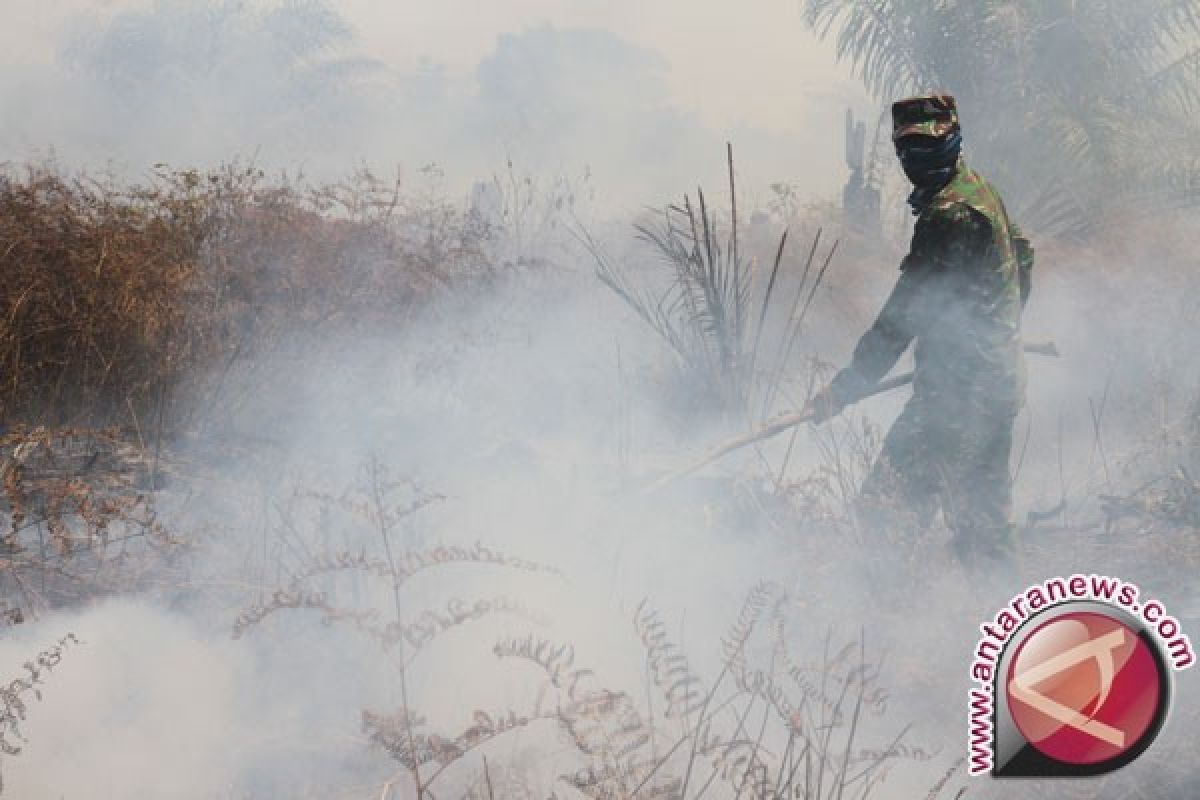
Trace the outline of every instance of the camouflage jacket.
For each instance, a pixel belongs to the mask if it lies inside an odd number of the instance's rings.
[[[874,324],[858,342],[851,364],[834,378],[831,391],[845,404],[861,398],[889,371],[910,343],[915,340],[914,398],[942,402],[977,401],[999,411],[1019,409],[1024,393],[1024,371],[1019,319],[1029,288],[1034,252],[1015,224],[1010,222],[1001,199],[990,184],[960,161],[954,177],[918,209],[910,251],[901,264],[901,275]]]

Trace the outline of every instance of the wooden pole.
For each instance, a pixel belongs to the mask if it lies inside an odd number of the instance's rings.
[[[813,411],[800,411],[778,415],[759,428],[749,433],[728,440],[715,448],[702,458],[682,469],[668,474],[651,484],[645,491],[650,494],[677,480],[693,473],[713,463],[728,454],[752,444],[772,438],[782,432],[815,419],[816,415]],[[859,400],[865,399],[910,384],[915,376],[911,371],[881,381]],[[1059,353],[1054,341],[1024,344],[1024,352],[1057,357]]]

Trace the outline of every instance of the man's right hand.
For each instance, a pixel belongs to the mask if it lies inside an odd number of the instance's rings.
[[[824,422],[840,414],[846,405],[838,396],[830,384],[819,390],[810,397],[804,409],[804,413],[811,416],[811,420],[815,425]]]

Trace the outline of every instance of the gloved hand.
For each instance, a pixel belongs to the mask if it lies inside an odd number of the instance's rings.
[[[827,385],[812,395],[805,406],[804,413],[811,415],[813,424],[822,423],[840,414],[847,404],[843,401],[831,385]]]

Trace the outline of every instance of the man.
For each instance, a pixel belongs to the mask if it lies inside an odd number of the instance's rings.
[[[953,547],[962,562],[972,564],[1009,557],[1015,548],[1009,463],[1014,422],[1024,398],[1024,371],[1019,318],[1029,291],[1033,250],[1010,219],[996,190],[965,164],[961,156],[961,135],[955,99],[944,93],[901,100],[893,104],[893,139],[902,167],[914,186],[909,201],[916,218],[910,251],[901,264],[899,279],[874,324],[859,341],[850,364],[810,401],[810,409],[825,420],[868,394],[915,339],[913,395],[885,439],[882,451],[863,487],[859,507],[860,525],[872,530],[906,516],[926,526],[940,508],[954,536]]]

